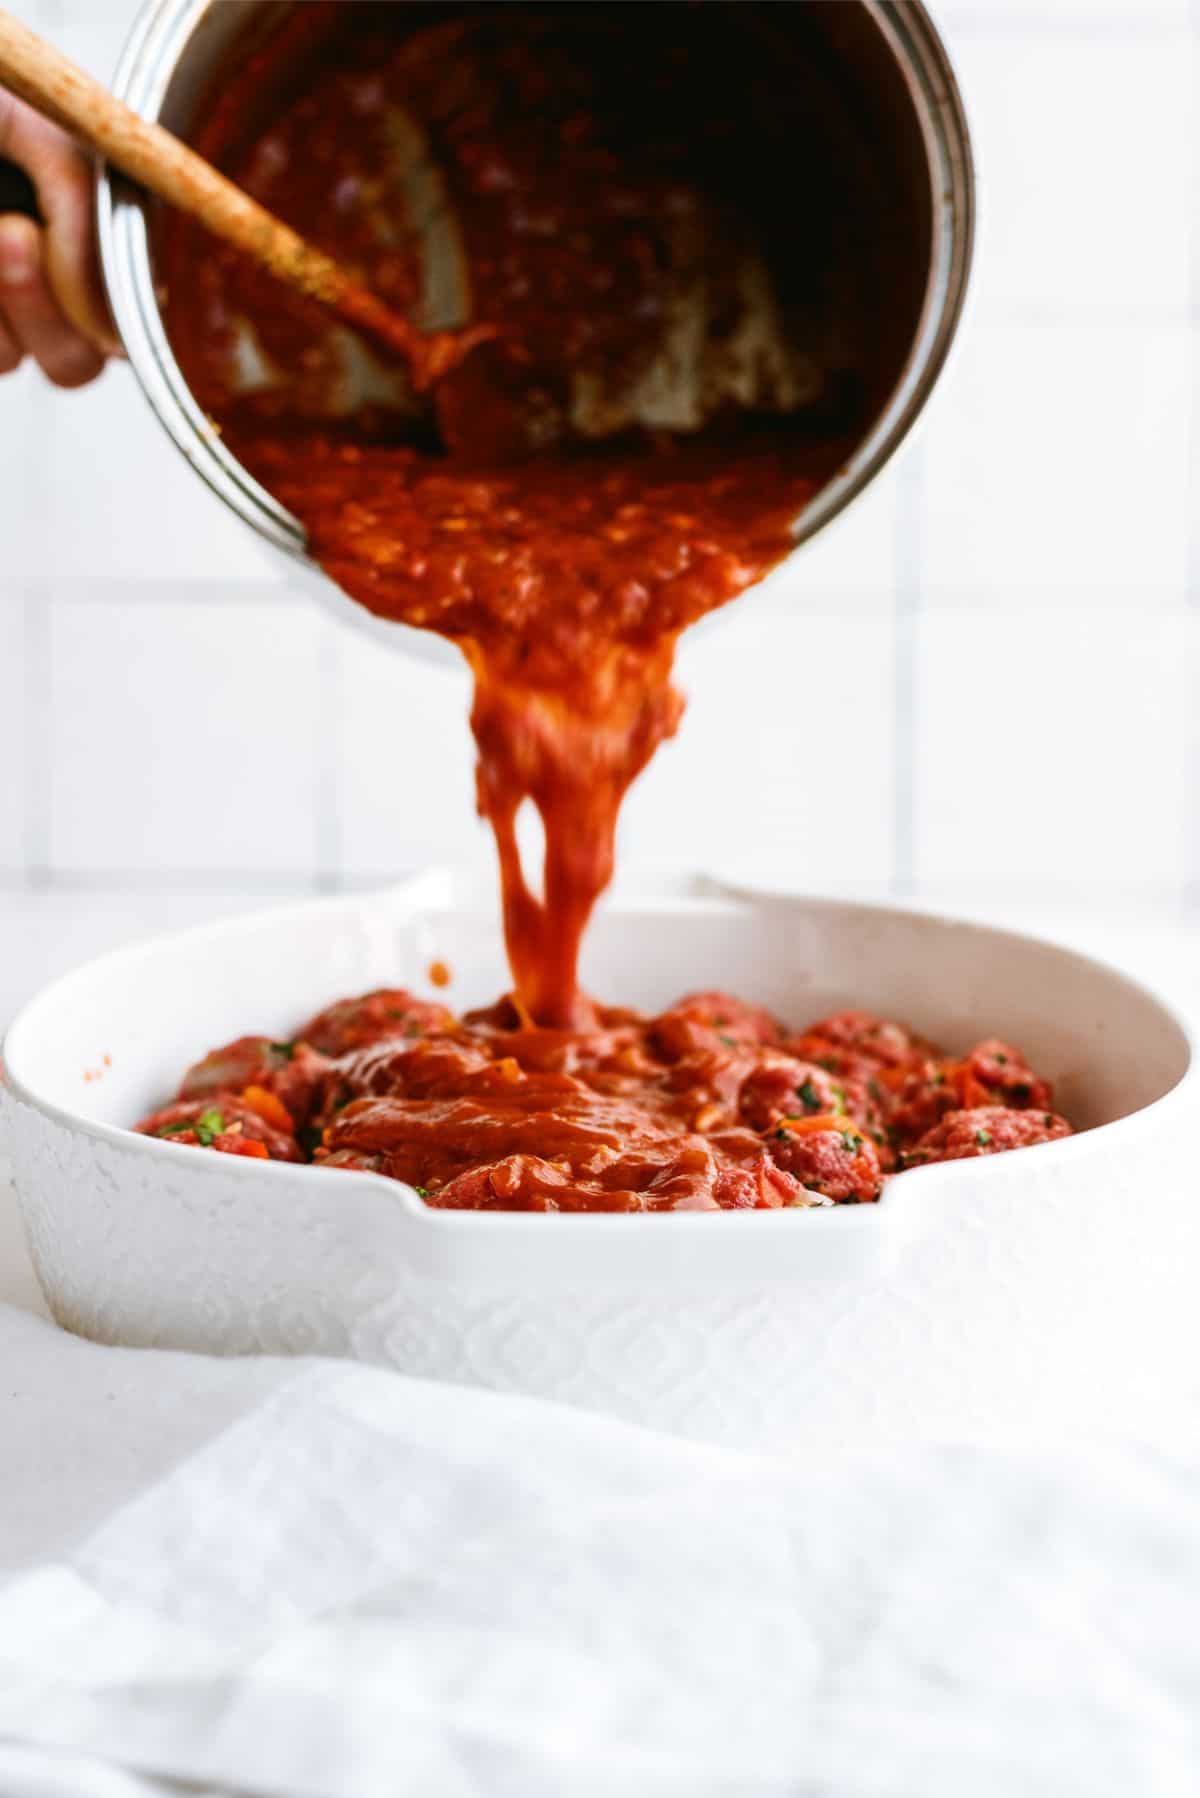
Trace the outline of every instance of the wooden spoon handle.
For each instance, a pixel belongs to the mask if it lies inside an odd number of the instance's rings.
[[[279,278],[405,358],[412,367],[415,386],[425,387],[458,361],[478,339],[479,332],[423,334],[357,282],[341,265],[298,235],[165,129],[142,119],[73,62],[0,7],[0,82],[150,191],[195,218],[218,237],[243,250]]]

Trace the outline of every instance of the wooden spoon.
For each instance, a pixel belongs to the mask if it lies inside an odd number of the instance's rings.
[[[346,268],[301,237],[161,126],[143,120],[73,62],[0,7],[0,82],[151,192],[201,222],[214,235],[244,251],[282,281],[301,292],[409,363],[414,388],[427,389],[458,364],[477,344],[495,334],[488,326],[424,333],[362,286]]]

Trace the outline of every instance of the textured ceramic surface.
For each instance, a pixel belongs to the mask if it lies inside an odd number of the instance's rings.
[[[676,897],[605,911],[588,945],[588,983],[612,998],[653,1007],[696,985],[723,984],[798,1021],[853,1000],[897,1014],[959,1048],[985,1029],[1015,1038],[1060,1085],[1064,1107],[1093,1129],[1047,1148],[909,1173],[892,1182],[881,1205],[824,1212],[595,1218],[436,1213],[406,1188],[376,1178],[231,1160],[136,1137],[118,1127],[160,1098],[199,1049],[253,1027],[280,1034],[325,1000],[387,980],[429,991],[424,971],[435,955],[451,962],[457,1005],[495,995],[503,975],[491,917],[461,904],[449,881],[434,877],[376,898],[320,902],[164,940],[89,965],[47,991],[14,1024],[6,1043],[5,1125],[35,1264],[53,1314],[69,1328],[103,1341],[224,1351],[319,1352],[376,1360],[410,1373],[556,1397],[670,1429],[757,1446],[821,1446],[929,1432],[964,1434],[1034,1420],[1054,1429],[1177,1402],[1199,1362],[1200,1197],[1189,1189],[1191,1054],[1186,1034],[1162,1003],[1115,972],[1047,944],[915,914],[821,900]]]

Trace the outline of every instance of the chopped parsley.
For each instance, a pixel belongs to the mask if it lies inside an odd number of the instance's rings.
[[[840,1132],[841,1143],[846,1152],[852,1154],[856,1153],[862,1145],[864,1138],[848,1131]]]
[[[272,1054],[280,1057],[286,1061],[292,1061],[298,1045],[294,1042],[273,1042],[269,1043],[269,1049]]]
[[[976,1145],[982,1148],[990,1146],[992,1139],[990,1132],[984,1129],[980,1129],[975,1132],[975,1141]]]
[[[224,1133],[226,1126],[224,1115],[219,1109],[211,1108],[201,1114],[192,1127],[201,1145],[206,1147],[211,1146],[216,1136]]]
[[[159,1127],[155,1133],[159,1137],[167,1137],[193,1129],[190,1120],[182,1120]]]
[[[719,1041],[724,1045],[732,1049],[737,1047],[737,1040],[729,1034],[722,1032],[718,1032]]]
[[[774,1131],[774,1135],[777,1140],[786,1141],[790,1140],[790,1133],[784,1125],[780,1124]]]
[[[817,1065],[826,1071],[832,1073],[837,1072],[837,1066],[835,1058],[827,1056],[817,1058]]]
[[[810,1078],[806,1078],[802,1084],[795,1089],[807,1112],[818,1112],[821,1108],[820,1096]]]
[[[415,1185],[413,1189],[417,1194],[423,1200],[428,1198],[430,1189],[420,1185]]]

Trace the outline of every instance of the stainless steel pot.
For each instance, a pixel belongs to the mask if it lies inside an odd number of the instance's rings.
[[[893,195],[885,234],[894,241],[886,312],[891,323],[870,421],[842,467],[796,522],[797,546],[811,538],[864,489],[902,441],[922,409],[944,362],[960,316],[972,250],[974,195],[971,149],[963,107],[944,46],[920,0],[779,0],[768,8],[771,32],[801,33],[842,109],[856,119]],[[110,304],[132,366],[160,422],[203,480],[326,601],[388,643],[442,660],[457,653],[433,635],[378,621],[340,594],[308,556],[302,527],[233,457],[191,394],[167,339],[157,295],[150,202],[113,171],[103,166],[97,175],[100,245]],[[247,33],[268,29],[296,0],[149,0],[137,18],[114,82],[115,92],[140,113],[189,138],[214,79]]]

